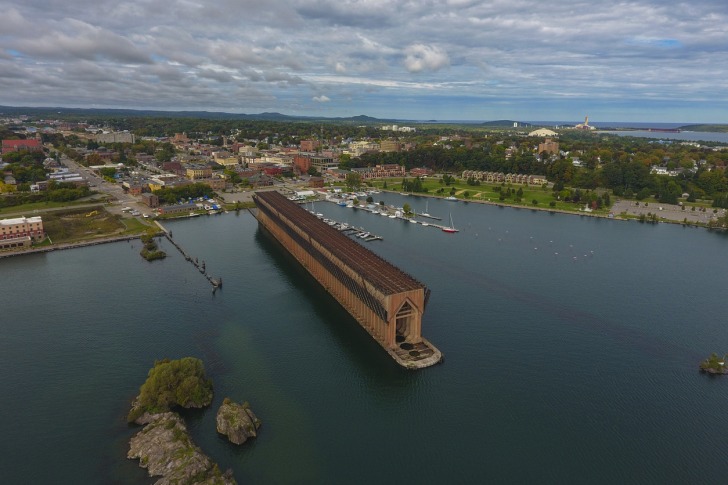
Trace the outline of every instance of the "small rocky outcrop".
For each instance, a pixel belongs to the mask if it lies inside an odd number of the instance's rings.
[[[230,442],[238,445],[244,443],[250,438],[257,437],[257,429],[260,427],[261,423],[250,408],[248,402],[240,404],[233,402],[229,398],[225,398],[217,413],[216,421],[217,432],[227,436]]]
[[[174,412],[166,412],[152,415],[148,414],[144,417],[148,424],[130,440],[130,450],[127,456],[131,459],[140,459],[140,466],[148,469],[149,476],[162,476],[154,485],[188,484],[223,485],[232,485],[237,484],[230,471],[223,473],[219,470],[218,465],[205,455],[201,451],[192,441],[182,418]]]
[[[728,374],[728,370],[725,365],[728,355],[724,355],[723,357],[718,357],[718,354],[712,353],[708,358],[700,363],[699,368],[701,372],[706,373],[713,375],[724,375]]]
[[[728,370],[725,365],[727,354],[719,358],[717,354],[713,353],[709,357],[700,363],[700,372],[704,372],[707,374],[720,375],[724,375],[728,374]]]

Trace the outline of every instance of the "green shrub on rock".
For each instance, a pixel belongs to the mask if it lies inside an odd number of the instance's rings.
[[[154,367],[149,371],[147,379],[140,389],[139,395],[135,401],[128,416],[128,421],[133,422],[146,412],[153,414],[169,411],[172,407],[179,406],[185,408],[209,406],[213,398],[212,381],[205,376],[204,365],[200,359],[188,357],[177,360],[165,359],[161,361],[156,361]]]

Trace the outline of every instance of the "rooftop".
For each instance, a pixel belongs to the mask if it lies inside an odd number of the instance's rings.
[[[39,216],[35,216],[33,217],[21,217],[17,218],[5,219],[0,220],[0,225],[13,225],[29,223],[41,223],[43,219]]]
[[[392,294],[421,289],[426,289],[426,286],[398,268],[346,236],[313,215],[300,206],[290,201],[280,193],[273,191],[256,192],[255,195],[308,234],[311,238],[326,248],[339,260],[384,294]]]

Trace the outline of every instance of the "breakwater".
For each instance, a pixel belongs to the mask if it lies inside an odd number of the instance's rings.
[[[43,253],[63,250],[80,248],[85,247],[122,241],[128,241],[138,239],[142,236],[140,235],[132,235],[128,236],[120,236],[70,243],[53,245],[15,251],[10,251],[0,252],[0,259],[11,257]]]
[[[180,253],[184,257],[186,261],[190,262],[208,281],[213,286],[213,294],[217,289],[222,287],[222,277],[216,278],[213,277],[206,272],[206,264],[204,260],[200,262],[198,258],[194,258],[187,253],[182,246],[175,241],[172,237],[172,233],[165,228],[162,224],[155,220],[155,224],[162,230],[162,234]]]

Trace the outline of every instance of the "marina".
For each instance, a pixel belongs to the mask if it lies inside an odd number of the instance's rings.
[[[452,227],[436,223],[416,220],[416,216],[434,221],[442,221],[441,217],[434,216],[428,213],[429,201],[424,213],[412,212],[409,216],[405,213],[403,208],[385,204],[357,204],[349,203],[344,199],[331,197],[327,195],[321,200],[332,203],[340,207],[344,207],[377,215],[413,224],[418,224],[424,227],[431,227],[445,232],[454,233],[460,231],[452,230]],[[354,234],[366,241],[381,240],[382,237],[368,234],[362,238],[361,233],[365,231],[359,227],[359,232]],[[328,223],[331,220],[323,218],[323,214],[315,212],[315,209],[309,209],[310,212]],[[342,223],[333,222],[332,225],[338,228],[342,227]],[[343,222],[343,227],[348,230],[347,224]],[[401,197],[409,194],[399,194]],[[355,194],[358,198],[362,195]]]

